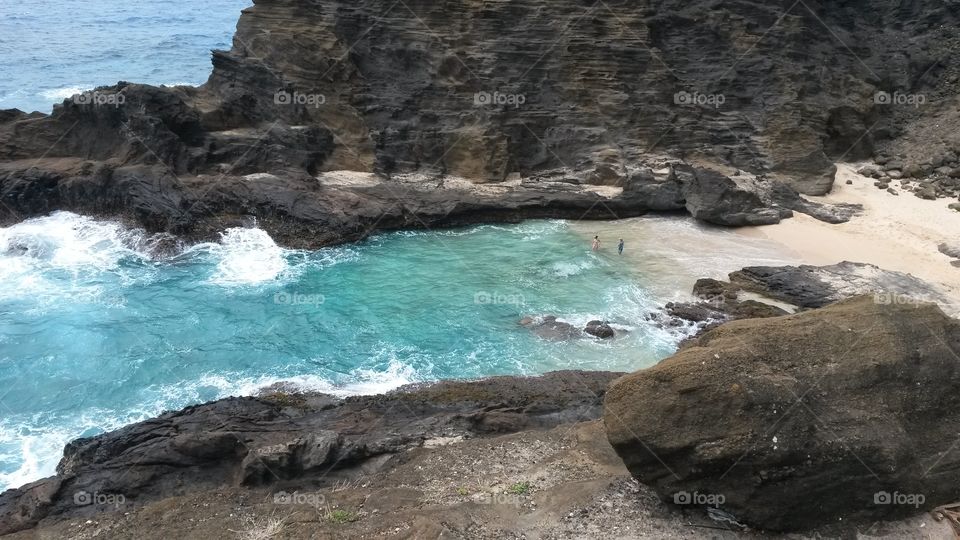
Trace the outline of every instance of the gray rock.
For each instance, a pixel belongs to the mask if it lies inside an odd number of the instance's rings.
[[[766,267],[762,266],[748,267],[730,274],[730,282],[738,287],[805,308],[819,308],[841,300],[864,294],[876,294],[879,302],[886,302],[890,298],[910,298],[939,303],[946,307],[954,303],[938,288],[909,274],[884,270],[874,265],[844,261],[836,265],[824,266],[796,266]]]
[[[603,339],[608,339],[616,336],[615,330],[606,322],[597,320],[588,322],[584,330],[585,333]]]
[[[952,258],[960,259],[960,243],[940,243],[938,246],[938,250],[942,253]]]
[[[921,165],[915,164],[908,164],[903,168],[902,173],[902,177],[913,178],[918,178],[924,176],[924,169]]]
[[[895,170],[899,172],[904,168],[904,163],[900,160],[891,160],[883,165],[883,170],[888,173]]]
[[[674,175],[683,187],[686,203],[686,209],[697,219],[714,224],[728,226],[762,225],[779,223],[782,219],[791,215],[790,211],[785,209],[779,210],[770,208],[759,195],[760,188],[756,181],[743,176],[731,178],[714,171],[681,165],[673,167]]]
[[[582,333],[578,328],[569,323],[557,320],[557,317],[549,315],[540,319],[526,318],[521,320],[521,324],[528,328],[540,338],[552,341],[564,341],[581,337]]]
[[[916,196],[922,199],[929,200],[934,200],[938,197],[936,189],[932,186],[928,185],[917,190],[915,193]]]

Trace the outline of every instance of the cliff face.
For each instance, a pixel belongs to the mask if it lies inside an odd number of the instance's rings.
[[[683,211],[720,226],[773,223],[797,210],[834,222],[847,217],[812,208],[793,193],[822,194],[833,185],[834,160],[867,157],[876,150],[929,171],[948,163],[960,168],[960,134],[953,133],[959,67],[947,62],[960,40],[960,4],[849,1],[827,4],[805,1],[775,5],[749,1],[697,2],[662,0],[648,2],[516,1],[259,0],[240,17],[232,50],[213,52],[214,72],[203,88],[160,88],[123,82],[65,100],[50,116],[0,110],[0,223],[60,209],[130,217],[151,230],[208,236],[252,214],[283,243],[305,247],[357,239],[378,228],[437,226],[538,217],[610,219],[657,211]],[[323,173],[344,170],[370,174],[352,179]]]
[[[579,166],[588,161],[604,160],[619,164],[655,149],[694,161],[722,162],[753,171],[775,171],[804,193],[821,193],[830,188],[833,170],[830,158],[866,158],[891,127],[925,111],[877,103],[875,92],[923,93],[928,106],[949,93],[949,39],[960,19],[960,5],[937,2],[694,2],[674,0],[592,2],[524,0],[507,2],[468,0],[393,2],[389,0],[312,1],[259,0],[241,16],[232,51],[215,53],[210,89],[223,100],[218,110],[225,127],[273,121],[314,126],[332,133],[335,150],[317,165],[324,169],[437,170],[480,180],[501,181],[510,173]],[[279,90],[298,97],[302,107],[275,99]],[[312,95],[323,95],[323,104],[307,104]]]

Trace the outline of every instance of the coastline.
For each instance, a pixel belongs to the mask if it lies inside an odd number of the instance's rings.
[[[840,163],[832,193],[822,197],[807,197],[817,202],[832,204],[850,203],[863,205],[864,211],[843,224],[828,224],[798,213],[792,218],[770,226],[737,229],[736,233],[748,238],[769,240],[781,246],[785,251],[792,252],[806,264],[817,265],[835,264],[845,260],[872,264],[885,269],[908,273],[942,287],[947,295],[960,302],[960,269],[950,266],[951,258],[937,250],[939,244],[960,239],[960,212],[948,208],[949,199],[923,200],[906,190],[894,195],[873,185],[876,180],[855,173],[860,164]]]

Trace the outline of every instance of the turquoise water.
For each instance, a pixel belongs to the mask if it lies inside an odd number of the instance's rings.
[[[0,0],[0,109],[17,108],[27,111],[50,112],[53,104],[82,91],[122,80],[154,84],[202,84],[211,72],[210,53],[211,49],[228,49],[241,10],[253,4],[251,0],[208,0],[188,2],[179,0],[33,0],[26,2],[16,0]]]
[[[614,253],[592,253],[586,240],[562,220],[433,232],[384,233],[360,244],[309,252],[280,249],[264,231],[254,228],[225,230],[220,242],[191,246],[178,255],[159,259],[148,256],[157,238],[113,224],[62,212],[0,230],[0,460],[0,488],[13,487],[53,472],[64,444],[75,437],[93,435],[173,409],[230,395],[247,395],[279,380],[292,380],[304,388],[346,394],[381,392],[409,382],[508,374],[533,374],[561,368],[630,370],[650,365],[674,350],[676,337],[642,321],[663,300],[652,297],[634,266]],[[588,338],[556,343],[540,339],[517,323],[522,316],[551,314],[581,326],[591,319],[609,319],[622,336],[607,342]]]

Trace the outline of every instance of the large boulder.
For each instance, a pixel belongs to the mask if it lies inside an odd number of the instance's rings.
[[[759,195],[764,189],[755,180],[744,177],[729,177],[712,170],[692,167],[688,165],[674,165],[673,174],[683,187],[687,210],[694,218],[710,223],[725,226],[767,225],[779,223],[782,219],[792,217],[792,211],[782,208],[773,208]]]
[[[732,322],[706,333],[691,346],[655,366],[615,380],[605,399],[604,420],[610,442],[636,479],[651,486],[669,503],[713,505],[752,526],[774,530],[800,530],[840,521],[894,519],[960,499],[960,356],[960,324],[932,304],[882,303],[863,295],[820,309],[772,319],[751,319]]]
[[[607,322],[596,320],[588,322],[588,323],[584,330],[585,333],[603,339],[608,339],[617,336],[615,331]]]

